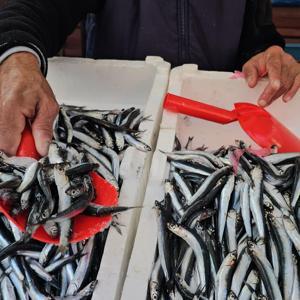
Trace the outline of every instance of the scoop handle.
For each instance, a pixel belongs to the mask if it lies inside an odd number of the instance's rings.
[[[165,98],[164,104],[164,108],[170,111],[187,115],[202,119],[222,124],[227,124],[237,120],[237,116],[234,109],[232,112],[215,106],[200,102],[188,99],[183,97],[168,93]]]
[[[27,121],[27,123],[24,130],[22,134],[22,136],[17,152],[17,156],[26,157],[31,157],[39,160],[40,156],[36,149],[35,143],[30,124]]]

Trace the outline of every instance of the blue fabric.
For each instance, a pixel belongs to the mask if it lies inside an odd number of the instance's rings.
[[[300,0],[272,0],[273,5],[276,6],[300,6]]]
[[[177,66],[186,63],[194,63],[204,70],[232,71],[236,69],[241,69],[242,65],[254,55],[273,45],[284,46],[284,41],[275,29],[272,23],[271,4],[270,0],[143,0],[101,0],[101,7],[95,15],[89,15],[86,24],[86,32],[87,38],[86,53],[87,57],[98,59],[144,60],[146,56],[161,56],[173,66]]]
[[[213,70],[231,70],[235,67],[238,54],[244,16],[246,0],[174,0],[170,1],[154,0],[108,0],[102,2],[102,8],[96,16],[96,22],[89,17],[87,23],[87,56],[95,58],[111,58],[144,60],[147,55],[161,56],[174,66],[186,63],[197,63],[202,69]]]
[[[300,44],[287,44],[286,47],[286,51],[292,55],[299,61],[300,61]]]
[[[95,46],[95,42],[96,36],[95,37],[96,23],[96,18],[95,14],[88,14],[85,21],[85,27],[86,41],[85,56],[88,58],[93,58],[94,50]]]

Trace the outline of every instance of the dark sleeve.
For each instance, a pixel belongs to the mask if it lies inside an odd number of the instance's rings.
[[[45,65],[46,57],[54,56],[62,46],[67,37],[74,29],[80,20],[89,12],[95,12],[99,7],[102,1],[100,0],[10,0],[0,12],[0,54],[15,46],[27,46],[38,52]],[[46,74],[46,64],[43,71]]]
[[[271,46],[276,45],[283,47],[286,46],[283,37],[277,32],[275,27],[272,21],[272,6],[270,0],[247,0],[246,5],[243,28],[241,38],[238,57],[237,66],[238,69],[241,69],[244,63],[248,61],[253,56],[265,50]]]

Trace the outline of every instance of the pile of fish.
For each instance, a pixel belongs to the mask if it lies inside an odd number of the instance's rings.
[[[96,284],[95,278],[99,267],[107,232],[100,233],[86,241],[70,245],[69,241],[72,235],[72,219],[80,214],[98,217],[117,213],[129,209],[129,207],[110,207],[94,204],[95,192],[90,174],[92,170],[101,176],[119,190],[122,183],[120,176],[120,166],[124,152],[128,146],[133,146],[142,151],[151,151],[150,147],[139,140],[140,136],[139,125],[146,119],[139,109],[133,108],[121,110],[103,111],[63,105],[54,124],[54,139],[50,145],[48,155],[38,160],[29,158],[9,157],[1,152],[0,159],[0,197],[2,204],[10,209],[10,215],[17,215],[22,214],[27,217],[25,232],[21,233],[14,224],[1,215],[2,221],[0,239],[0,272],[1,296],[5,299],[60,299],[82,299],[92,294]],[[32,236],[41,225],[51,237],[60,239],[58,247],[33,241]]]
[[[104,247],[107,231],[98,234],[86,241],[69,245],[64,253],[59,251],[57,246],[50,244],[44,244],[30,239],[26,244],[22,242],[22,234],[15,225],[11,222],[2,214],[0,222],[1,229],[0,236],[0,249],[6,249],[10,248],[10,255],[1,260],[0,269],[0,289],[1,299],[8,300],[22,299],[20,300],[39,299],[48,300],[55,299],[78,300],[85,299],[93,293],[97,282],[96,277]]]
[[[195,151],[182,150],[166,153],[170,167],[169,177],[165,184],[165,199],[160,202],[156,201],[155,208],[157,213],[158,231],[157,253],[149,283],[148,295],[150,299],[214,299],[218,300],[249,299],[296,300],[300,299],[300,232],[300,153],[268,154],[263,157],[240,141],[236,146],[223,147],[216,151],[194,150]]]

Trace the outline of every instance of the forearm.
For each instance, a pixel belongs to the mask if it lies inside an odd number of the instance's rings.
[[[9,49],[16,46],[26,46],[35,50],[41,57],[49,57],[55,55],[63,44],[66,38],[73,30],[78,22],[84,17],[86,13],[96,10],[102,1],[96,0],[24,0],[10,0],[5,8],[0,11],[0,55]]]
[[[250,58],[259,53],[264,51],[271,46],[277,45],[281,47],[285,47],[285,42],[281,35],[277,32],[275,27],[272,22],[272,12],[271,1],[267,0],[248,0],[246,5],[243,28],[237,61],[237,69],[241,69],[244,63],[246,63]]]

